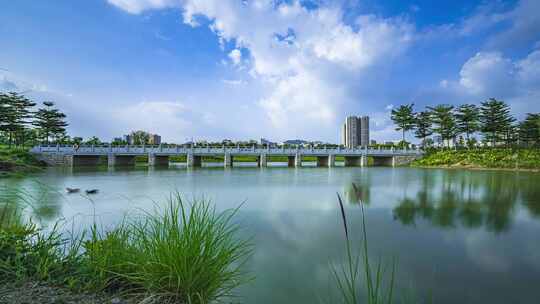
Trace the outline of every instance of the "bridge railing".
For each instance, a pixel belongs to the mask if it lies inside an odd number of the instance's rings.
[[[344,148],[322,148],[300,147],[295,148],[275,147],[262,147],[258,146],[246,147],[196,147],[173,145],[124,145],[120,146],[110,145],[84,145],[80,146],[72,145],[40,145],[32,148],[30,152],[39,153],[85,154],[97,154],[101,155],[110,154],[146,154],[150,153],[163,154],[185,154],[189,153],[202,154],[223,154],[227,153],[236,154],[268,154],[289,155],[298,153],[304,155],[326,155],[330,154],[345,155],[377,155],[381,156],[402,155],[419,155],[424,153],[420,150],[404,149],[376,149],[356,148],[352,149]]]

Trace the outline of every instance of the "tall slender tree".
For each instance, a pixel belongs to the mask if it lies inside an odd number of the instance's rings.
[[[427,137],[433,134],[431,113],[428,111],[423,111],[421,112],[416,114],[415,117],[415,137],[422,139],[422,145],[426,145],[426,141],[425,143]]]
[[[54,107],[54,103],[48,101],[43,103],[43,107],[38,110],[35,115],[35,119],[33,123],[38,129],[41,136],[41,139],[48,143],[50,139],[54,138],[56,141],[65,135],[68,124],[65,120],[66,115]]]
[[[427,107],[431,111],[431,115],[434,126],[433,131],[441,136],[441,138],[444,142],[446,140],[449,148],[449,141],[454,138],[457,134],[457,127],[455,117],[453,113],[454,106],[442,104],[434,107]]]
[[[480,117],[480,111],[478,107],[472,104],[466,104],[459,106],[456,110],[455,115],[457,127],[457,132],[466,134],[466,141],[468,145],[470,142],[470,135],[478,131],[480,126],[479,115]]]
[[[528,113],[525,119],[521,122],[520,122],[518,126],[519,130],[519,139],[523,142],[528,146],[532,144],[540,144],[540,124],[538,123],[540,120],[540,113],[532,114],[533,113]]]
[[[480,116],[481,130],[484,134],[485,139],[491,142],[494,148],[499,140],[504,140],[508,143],[510,139],[508,135],[512,128],[512,124],[515,120],[510,113],[510,107],[503,101],[496,100],[495,98],[490,98],[490,99],[482,103],[480,109]]]
[[[16,92],[0,93],[0,114],[2,114],[0,120],[0,129],[4,132],[8,134],[10,147],[14,140],[19,144],[24,144],[24,131],[30,123],[29,119],[32,117],[32,112],[31,108],[36,105],[31,100]]]
[[[408,105],[402,105],[397,108],[391,111],[391,118],[397,126],[396,131],[402,131],[402,141],[405,142],[405,133],[408,131],[413,129],[415,125],[415,116],[413,110],[414,104],[410,104]]]

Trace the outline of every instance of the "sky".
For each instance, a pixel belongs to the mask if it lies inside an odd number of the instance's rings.
[[[47,1],[19,0],[0,3],[0,91],[21,91],[38,102],[53,101],[68,115],[70,136],[97,136],[107,141],[138,129],[160,134],[165,142],[184,142],[189,140],[254,139],[265,138],[276,141],[298,138],[338,143],[340,127],[347,115],[370,115],[371,139],[379,141],[398,140],[401,135],[390,120],[391,108],[413,102],[417,111],[436,104],[479,103],[491,97],[507,101],[518,120],[530,111],[540,113],[540,0],[499,1],[365,0],[129,0]]]

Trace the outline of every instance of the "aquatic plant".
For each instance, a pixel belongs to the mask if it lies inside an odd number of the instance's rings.
[[[382,263],[380,259],[377,264],[373,267],[368,254],[368,245],[367,230],[363,202],[360,200],[360,205],[362,217],[362,228],[363,238],[361,244],[361,253],[353,254],[351,237],[349,231],[343,202],[338,192],[337,194],[338,202],[340,207],[341,217],[345,234],[347,259],[345,264],[339,267],[333,266],[332,271],[341,296],[342,302],[348,304],[366,303],[370,304],[389,303],[393,303],[395,270],[395,262],[392,263],[390,275],[387,277],[386,267]],[[361,298],[360,291],[362,289],[360,285],[360,274],[363,273],[365,285],[365,296]],[[353,183],[353,188],[359,201],[361,198],[361,190]]]

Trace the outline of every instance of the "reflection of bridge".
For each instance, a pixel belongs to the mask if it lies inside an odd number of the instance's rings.
[[[160,145],[156,146],[83,146],[79,147],[59,145],[55,146],[37,146],[31,149],[31,153],[35,154],[41,159],[52,165],[82,166],[87,165],[98,165],[102,157],[107,157],[108,166],[134,165],[136,156],[148,156],[148,165],[168,165],[170,156],[186,156],[187,167],[200,167],[203,161],[203,157],[224,157],[224,167],[232,167],[235,156],[248,156],[256,158],[258,166],[267,167],[267,159],[274,156],[287,157],[288,167],[300,167],[302,163],[302,156],[316,157],[317,166],[324,167],[334,167],[336,156],[344,157],[344,166],[367,166],[367,158],[372,156],[374,165],[394,166],[407,163],[421,156],[422,152],[418,150],[380,149],[311,148],[282,148],[253,146],[248,148],[236,147],[195,147]]]

